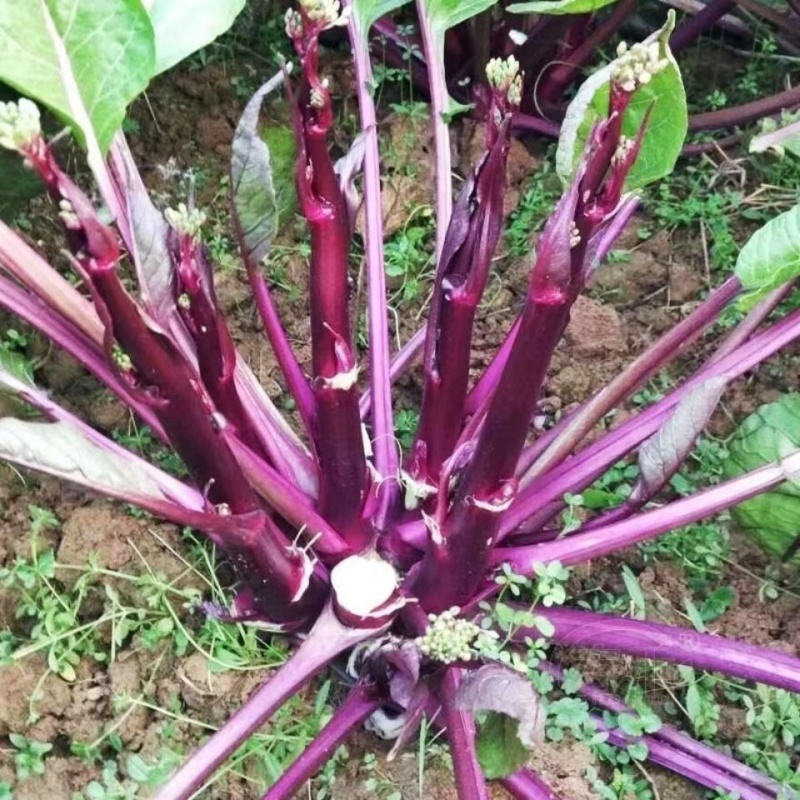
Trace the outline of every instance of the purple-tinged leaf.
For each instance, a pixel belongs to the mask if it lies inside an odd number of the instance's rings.
[[[0,457],[13,463],[76,483],[93,490],[137,504],[148,505],[147,500],[172,503],[172,498],[166,495],[150,473],[149,466],[131,454],[127,459],[86,438],[77,427],[67,422],[30,422],[7,417],[0,420]]]
[[[266,256],[278,228],[278,205],[273,180],[269,149],[259,135],[258,128],[261,106],[267,96],[283,84],[283,73],[278,73],[258,90],[248,103],[237,126],[232,144],[231,157],[231,171],[233,206],[240,230],[246,258],[257,264]]]
[[[465,675],[460,684],[456,700],[457,710],[473,712],[488,711],[507,716],[518,722],[518,739],[525,747],[529,748],[542,741],[544,733],[544,714],[539,697],[530,682],[521,674],[507,667],[492,664],[484,666]]]
[[[493,780],[507,777],[516,772],[525,765],[530,755],[528,748],[521,741],[519,735],[519,722],[503,713],[489,712],[481,725],[476,738],[476,752],[482,771],[487,779]]]
[[[146,309],[157,321],[168,329],[173,328],[169,323],[177,314],[174,285],[174,271],[167,246],[168,227],[162,215],[151,201],[124,137],[119,134],[113,141],[109,157],[109,164],[113,181],[118,192],[126,200],[127,226],[121,226],[121,231],[128,234],[125,238],[135,266],[142,299]]]
[[[710,378],[693,388],[678,404],[672,414],[660,430],[646,441],[639,450],[639,461],[640,477],[631,499],[640,502],[653,497],[676,473],[692,449],[697,438],[706,426],[720,399],[729,381],[724,375]]]

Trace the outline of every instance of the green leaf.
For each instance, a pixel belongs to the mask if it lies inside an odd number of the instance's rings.
[[[739,254],[735,268],[735,273],[748,293],[741,300],[742,305],[749,307],[771,291],[800,275],[800,204],[771,220],[752,235]]]
[[[121,127],[127,105],[145,89],[153,73],[155,55],[153,30],[141,0],[0,0],[0,79],[24,94],[44,104],[69,124],[92,156],[96,158],[105,153],[115,132]]]
[[[262,86],[249,101],[236,128],[231,150],[231,183],[235,221],[243,243],[245,258],[257,264],[266,256],[278,228],[278,205],[275,190],[269,149],[259,134],[259,118],[263,100],[282,83],[282,75],[278,75]]]
[[[589,13],[618,1],[616,0],[534,0],[530,2],[513,3],[506,9],[513,13],[528,13],[533,12],[548,15],[559,15]]]
[[[159,74],[208,44],[228,30],[245,6],[246,0],[170,0],[142,0],[150,18],[155,36],[155,64],[154,75]]]
[[[731,478],[773,462],[780,461],[800,447],[800,393],[785,394],[776,402],[762,406],[742,423],[728,447],[729,455],[724,464],[725,477]],[[794,557],[793,547],[800,533],[800,483],[796,480],[786,482],[773,490],[757,496],[733,508],[731,513],[737,525],[769,553],[780,558]]]
[[[370,28],[377,20],[411,1],[409,0],[352,0],[351,5],[353,12],[358,24],[358,29],[361,35],[366,38]]]
[[[500,779],[512,774],[525,765],[530,753],[520,740],[518,730],[519,722],[503,713],[489,712],[476,737],[476,753],[482,771],[488,780]]]
[[[674,16],[672,12],[664,27],[647,38],[644,43],[661,42],[662,56],[668,58],[669,64],[654,75],[648,84],[637,89],[623,117],[622,131],[625,136],[636,138],[649,110],[650,116],[640,152],[627,178],[626,188],[629,192],[638,189],[671,173],[680,154],[688,128],[688,116],[685,92],[677,64],[669,49],[667,42],[674,24]],[[594,124],[608,115],[611,76],[616,62],[612,62],[586,79],[569,106],[562,126],[556,156],[556,170],[566,183],[570,182],[581,159],[585,143]]]

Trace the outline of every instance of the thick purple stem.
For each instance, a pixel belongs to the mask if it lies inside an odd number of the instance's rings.
[[[709,634],[663,624],[574,609],[560,608],[536,609],[551,622],[555,629],[552,641],[557,645],[578,647],[682,664],[759,682],[796,692],[800,691],[800,659],[781,652]],[[524,628],[515,633],[515,638],[522,642],[526,636],[537,636],[534,628]]]
[[[502,786],[518,800],[562,800],[561,796],[555,793],[540,777],[529,770],[523,770],[501,780]]]
[[[183,764],[156,796],[156,800],[188,800],[194,793],[237,748],[250,737],[290,698],[341,652],[374,635],[375,631],[346,628],[340,622],[328,605],[310,633],[283,667],[274,674],[262,687],[252,694],[241,708]]]
[[[735,107],[693,115],[689,121],[689,131],[694,132],[740,126],[777,113],[785,109],[790,110],[800,106],[800,85],[777,94]]]
[[[336,750],[347,738],[355,728],[363,722],[381,705],[372,687],[359,683],[350,693],[345,701],[327,724],[301,754],[285,771],[263,796],[261,800],[290,800],[315,773],[332,757]]]
[[[710,28],[736,4],[736,0],[711,0],[703,9],[682,23],[672,34],[669,41],[670,50],[677,52],[693,42]]]
[[[440,684],[439,692],[445,717],[447,735],[453,762],[455,782],[459,800],[489,800],[486,782],[480,768],[475,750],[475,725],[473,716],[469,713],[456,710],[455,700],[460,678],[460,671],[454,668],[447,668]]]
[[[495,548],[490,562],[495,566],[508,561],[516,571],[531,575],[533,563],[558,561],[569,566],[597,558],[714,515],[719,512],[778,486],[790,478],[794,470],[800,469],[800,452],[784,458],[781,463],[768,465],[689,497],[678,500],[662,507],[627,520],[553,542],[513,548]]]

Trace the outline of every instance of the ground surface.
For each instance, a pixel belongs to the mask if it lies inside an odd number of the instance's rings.
[[[0,564],[14,573],[0,589],[0,625],[14,658],[0,669],[0,780],[17,800],[146,797],[209,726],[220,725],[284,657],[284,643],[259,644],[252,630],[215,623],[196,609],[200,594],[222,596],[220,585],[209,586],[209,551],[168,526],[55,483],[4,469],[0,474]],[[723,209],[681,224],[664,218],[670,207],[655,190],[644,214],[633,224],[587,297],[580,299],[546,384],[545,414],[559,414],[601,387],[654,338],[684,316],[722,274],[710,266],[729,234],[740,241],[752,223]],[[236,342],[274,399],[285,404],[276,363],[262,335],[231,242],[226,213],[225,166],[236,118],[265,65],[246,56],[235,61],[215,60],[164,77],[133,110],[130,137],[147,183],[160,199],[179,197],[189,168],[194,167],[198,204],[222,209],[211,220],[222,307],[232,320]],[[793,593],[794,575],[770,562],[723,520],[717,527],[656,548],[633,551],[574,571],[568,587],[573,601],[687,625],[686,596],[701,604],[721,588],[730,588],[724,610],[709,622],[709,630],[796,654],[800,645],[800,595]],[[405,341],[419,326],[430,285],[429,143],[426,115],[410,106],[385,114],[381,133],[388,145],[385,221],[395,249],[390,280],[398,340]],[[739,692],[708,677],[682,675],[676,669],[564,652],[561,661],[579,667],[586,677],[625,692],[633,681],[654,708],[724,748],[755,737]],[[455,798],[445,750],[433,738],[387,762],[388,747],[361,733],[301,798]],[[476,337],[475,370],[482,368],[504,336],[525,293],[526,271],[518,229],[541,222],[553,181],[531,182],[551,158],[539,143],[513,144],[508,211],[517,213],[489,286]],[[251,799],[299,752],[343,692],[337,677],[322,680],[282,712],[204,797]],[[534,754],[532,763],[564,798],[583,800],[605,797],[687,800],[705,796],[698,789],[654,769],[615,766],[638,780],[637,789],[602,796],[585,775],[593,765],[610,783],[613,771],[570,733],[560,742],[551,741]],[[102,429],[154,453],[122,408],[94,388],[77,367],[32,338],[27,347],[40,358],[39,382]],[[304,302],[305,267],[302,231],[289,214],[269,269],[286,324],[301,361],[309,357]],[[729,392],[711,428],[723,438],[746,413],[796,386],[797,348],[748,376]],[[457,161],[463,173],[480,141],[481,130],[468,122],[455,128]],[[420,376],[414,371],[398,384],[398,408],[412,409],[419,398]],[[674,381],[713,345],[707,336],[665,379]],[[724,170],[701,164],[709,192],[726,190]],[[350,93],[343,61],[330,64],[342,100]],[[32,741],[52,745],[48,752],[24,762]],[[27,219],[48,226],[50,218],[35,205]],[[761,185],[751,173],[741,196]],[[636,402],[645,403],[660,389],[655,383]],[[622,566],[629,568],[639,592],[623,579]],[[792,754],[793,743],[768,746]],[[698,458],[697,471],[717,469]],[[688,695],[701,697],[699,712]]]

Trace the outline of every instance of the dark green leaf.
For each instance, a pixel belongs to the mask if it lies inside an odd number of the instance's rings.
[[[779,401],[763,406],[744,420],[729,445],[729,456],[724,465],[725,477],[733,477],[773,462],[779,462],[800,447],[800,393],[785,394]],[[782,558],[793,555],[790,551],[800,534],[800,484],[797,480],[785,482],[776,489],[753,498],[735,507],[732,512],[735,522],[762,547],[771,554]]]
[[[800,204],[771,220],[753,234],[741,250],[736,263],[735,273],[748,293],[742,300],[742,305],[749,307],[771,291],[787,282],[800,276]]]
[[[530,754],[519,738],[519,722],[503,713],[489,712],[476,737],[476,752],[481,769],[487,779],[493,780],[509,776],[524,766]]]

